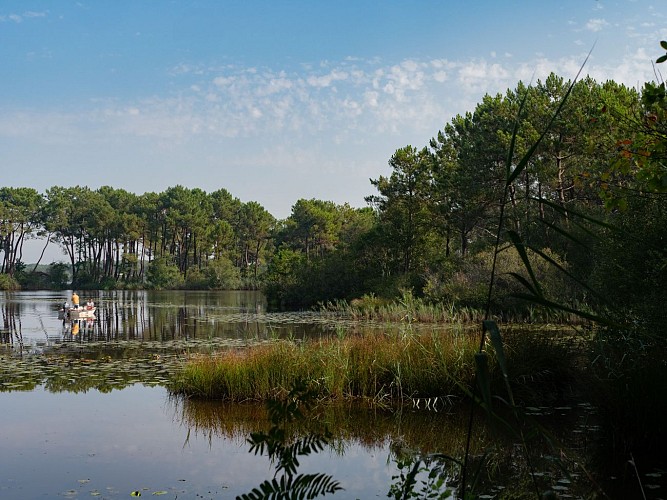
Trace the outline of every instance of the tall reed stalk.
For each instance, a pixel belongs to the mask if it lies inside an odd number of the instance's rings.
[[[479,401],[490,416],[499,418],[492,409],[488,354],[486,350],[487,334],[501,370],[507,394],[508,405],[514,414],[516,427],[537,497],[541,496],[532,470],[531,459],[523,429],[520,413],[515,401],[508,373],[508,365],[499,328],[490,316],[492,298],[496,277],[496,267],[505,231],[505,212],[508,202],[510,189],[514,182],[527,167],[532,157],[563,108],[588,58],[587,57],[540,136],[519,160],[515,161],[515,147],[522,116],[528,94],[525,94],[519,106],[518,114],[514,124],[505,164],[505,182],[500,207],[491,274],[490,273],[485,315],[482,325],[478,351],[475,358],[477,364],[472,387],[473,399],[479,388]],[[529,276],[530,281],[515,273],[514,277],[527,288],[534,303],[545,305],[553,305],[544,297],[540,284],[536,278],[524,245],[519,236],[514,231],[507,231],[507,236],[518,252]],[[469,421],[468,437],[462,470],[461,489],[461,497],[466,498],[469,461],[469,448],[472,438],[474,417],[474,406],[471,406]]]

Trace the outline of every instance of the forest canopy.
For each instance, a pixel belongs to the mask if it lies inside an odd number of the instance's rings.
[[[223,188],[209,193],[176,185],[161,193],[137,194],[107,186],[98,189],[54,186],[42,194],[31,188],[0,188],[0,250],[3,287],[71,286],[93,288],[263,288],[274,303],[289,307],[307,307],[318,303],[372,296],[394,298],[408,290],[425,300],[477,307],[484,301],[505,180],[508,150],[520,158],[545,134],[526,165],[511,183],[502,239],[506,242],[510,231],[524,242],[545,289],[561,301],[583,303],[603,300],[596,291],[605,290],[604,301],[639,293],[636,308],[642,309],[640,296],[664,293],[666,260],[665,255],[665,212],[667,131],[665,85],[648,82],[640,92],[611,81],[600,83],[588,77],[573,83],[555,74],[529,85],[521,82],[503,94],[486,95],[474,110],[456,116],[421,147],[407,145],[396,150],[388,162],[389,173],[369,182],[376,192],[367,197],[368,206],[362,209],[315,199],[297,199],[287,220],[277,220],[257,202],[243,203]],[[33,273],[21,259],[24,241],[39,236],[60,246],[68,258],[67,269],[54,264],[47,273]],[[502,311],[518,306],[512,297],[521,283],[509,275],[520,275],[525,264],[510,247],[502,254],[495,306]],[[552,123],[552,118],[567,94],[566,102]]]

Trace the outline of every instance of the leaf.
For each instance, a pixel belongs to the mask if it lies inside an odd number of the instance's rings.
[[[524,277],[517,273],[513,272],[509,272],[508,274],[514,278],[526,288],[534,295],[538,295],[536,291],[530,283]]]
[[[479,352],[475,354],[476,371],[477,379],[482,399],[486,407],[487,411],[491,411],[492,407],[491,402],[490,377],[488,365],[488,355],[484,352]]]
[[[569,208],[567,209],[558,204],[542,198],[531,197],[530,199],[544,204],[557,211],[561,213],[565,213],[566,212],[571,215],[574,215],[587,221],[599,226],[613,231],[619,233],[623,232],[619,228],[603,221]]]
[[[508,231],[508,235],[510,239],[514,245],[521,258],[528,273],[532,281],[534,288],[535,294],[542,297],[543,295],[540,285],[535,275],[527,255],[525,247],[519,235],[514,231]]]
[[[663,40],[659,42],[661,43],[660,44],[663,49],[667,50],[667,41]]]
[[[600,299],[604,300],[606,298],[596,291],[591,288],[584,282],[578,278],[559,263],[539,249],[532,246],[529,246],[530,249],[544,260],[548,262],[583,288]]]
[[[508,154],[506,162],[506,177],[509,179],[511,176],[511,166],[514,155],[516,140],[518,133],[520,123],[519,118],[523,111],[528,96],[528,92],[525,92],[520,104],[519,108],[512,132],[510,145],[508,150]],[[507,184],[509,185],[509,181]]]
[[[664,55],[660,57],[656,60],[656,63],[662,63],[666,61],[667,61],[667,54]]]
[[[507,392],[512,406],[514,406],[514,399],[509,380],[508,368],[503,346],[502,338],[498,327],[494,320],[485,320],[483,323],[483,329],[488,332],[491,343],[496,353],[497,360],[502,372]]]
[[[582,318],[598,323],[619,328],[623,326],[607,318],[559,304],[548,300],[543,297],[528,294],[516,293],[512,295],[517,298],[523,299],[536,304],[553,309],[571,313]]]

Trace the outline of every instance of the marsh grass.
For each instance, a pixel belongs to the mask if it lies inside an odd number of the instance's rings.
[[[319,310],[321,314],[348,318],[355,321],[369,321],[392,324],[419,324],[479,325],[487,315],[484,309],[467,306],[448,301],[433,302],[416,296],[409,290],[403,290],[399,298],[391,300],[380,298],[371,294],[350,301],[342,300],[331,301],[320,305]],[[503,310],[502,314],[492,314],[487,316],[499,322],[518,324],[582,324],[581,319],[576,314],[542,307],[537,307],[531,304],[525,304],[520,308]]]
[[[279,341],[251,348],[228,350],[211,357],[192,357],[177,376],[173,386],[175,392],[208,399],[249,400],[264,400],[285,394],[296,380],[303,379],[315,383],[321,398],[358,398],[378,401],[425,397],[445,396],[457,392],[457,382],[470,379],[474,370],[475,340],[467,334],[436,333],[385,334],[378,333],[301,342]]]
[[[465,330],[437,331],[406,330],[390,333],[369,333],[362,335],[335,336],[330,338],[300,342],[281,340],[246,348],[234,348],[211,355],[192,355],[170,385],[173,392],[197,398],[235,401],[264,400],[284,395],[296,380],[308,380],[316,385],[319,397],[337,400],[361,400],[377,405],[415,405],[421,400],[439,398],[440,402],[466,396],[465,389],[474,380],[475,366],[474,356],[478,348],[475,334]],[[555,398],[565,390],[564,385],[576,380],[574,356],[564,343],[545,341],[545,334],[533,335],[525,333],[509,337],[507,354],[512,363],[512,383],[524,387],[517,392],[529,396],[531,405],[536,399]],[[490,357],[491,373],[498,370],[495,358]],[[540,363],[542,369],[536,377],[535,363]]]
[[[400,298],[393,300],[382,299],[371,294],[351,301],[339,300],[328,302],[320,305],[320,313],[347,317],[353,320],[360,320],[393,323],[420,323],[424,324],[443,323],[479,323],[483,317],[485,311],[445,302],[431,303],[420,297],[415,297],[410,290],[403,290]]]

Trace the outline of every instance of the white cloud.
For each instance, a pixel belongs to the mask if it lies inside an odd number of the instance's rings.
[[[10,21],[18,24],[23,22],[24,20],[29,19],[42,18],[47,16],[48,11],[43,11],[39,12],[33,11],[26,11],[20,14],[13,13],[5,15],[0,15],[0,22],[5,22]]]
[[[306,81],[310,85],[316,87],[329,87],[333,82],[346,80],[349,76],[348,72],[335,70],[326,75],[318,76],[309,76]]]
[[[23,13],[23,17],[26,18],[37,18],[46,17],[47,13],[46,11],[39,12],[31,11],[27,11]]]
[[[462,91],[488,91],[488,89],[495,89],[505,84],[511,74],[501,64],[497,63],[490,64],[483,60],[481,61],[473,61],[462,64],[458,71],[458,81],[462,86]]]
[[[364,101],[367,106],[373,107],[373,108],[378,106],[378,92],[369,90],[368,90],[364,92]]]
[[[130,102],[94,101],[89,112],[0,113],[0,137],[21,138],[43,143],[71,144],[79,140],[97,144],[145,141],[157,150],[164,150],[192,143],[245,140],[274,145],[284,143],[286,135],[294,144],[309,144],[318,151],[323,140],[360,145],[381,141],[385,143],[403,142],[424,143],[455,115],[473,109],[484,93],[495,94],[514,87],[519,80],[529,83],[546,77],[552,71],[568,79],[575,76],[584,59],[585,54],[556,60],[544,57],[530,61],[498,60],[449,61],[444,59],[422,60],[412,59],[383,65],[376,61],[347,60],[318,67],[303,68],[291,72],[257,68],[228,67],[202,70],[202,77],[196,77],[195,67],[182,66],[181,74],[188,72],[192,77],[183,86],[188,92]],[[633,86],[651,78],[651,58],[644,49],[618,57],[613,66],[603,66],[590,61],[585,70],[600,82],[611,79]]]
[[[447,72],[443,71],[437,71],[433,73],[433,79],[438,82],[441,83],[445,82],[448,78],[448,76]]]
[[[606,20],[602,19],[590,19],[586,24],[586,29],[590,30],[588,31],[598,32],[605,28],[605,27],[609,26],[609,24]]]
[[[221,87],[229,86],[233,84],[236,80],[234,77],[228,77],[220,76],[213,79],[213,82],[216,86]]]

